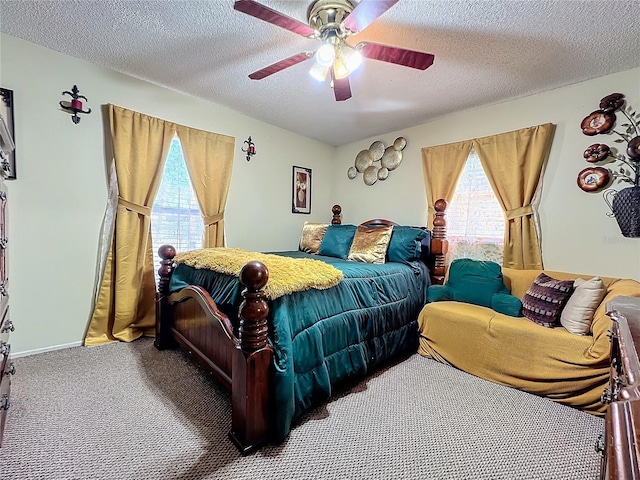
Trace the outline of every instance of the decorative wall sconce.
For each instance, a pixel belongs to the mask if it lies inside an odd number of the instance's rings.
[[[62,94],[66,94],[72,97],[71,102],[66,102],[60,101],[59,103],[61,108],[66,111],[73,114],[71,118],[74,124],[78,124],[80,122],[80,118],[77,114],[87,114],[91,113],[91,109],[83,110],[83,105],[81,99],[88,101],[86,97],[82,95],[79,95],[79,91],[76,85],[74,85],[71,91],[63,91]]]
[[[398,137],[393,144],[385,148],[384,142],[378,141],[374,141],[368,149],[360,151],[357,155],[353,166],[349,167],[347,171],[347,175],[349,179],[354,179],[360,173],[362,173],[364,183],[369,186],[374,184],[377,180],[384,181],[389,177],[389,173],[397,168],[402,161],[403,155],[402,151],[405,147],[407,142],[404,137]]]
[[[243,144],[247,146],[241,148],[241,151],[246,153],[247,155],[245,160],[250,161],[251,157],[255,155],[256,153],[255,145],[252,141],[251,136],[249,136],[247,140],[245,140]]]

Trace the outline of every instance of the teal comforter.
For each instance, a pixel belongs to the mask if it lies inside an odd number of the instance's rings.
[[[283,296],[271,302],[269,317],[269,340],[274,350],[273,362],[275,374],[272,386],[274,439],[280,443],[286,438],[293,422],[309,409],[326,401],[331,395],[333,387],[346,380],[363,378],[382,362],[403,353],[417,351],[417,317],[427,298],[427,289],[430,283],[428,270],[424,264],[417,261],[410,264],[390,263],[374,265],[293,251],[273,253],[296,258],[312,258],[330,263],[343,272],[344,278],[340,284],[327,290],[312,289]],[[236,321],[241,289],[237,278],[179,264],[172,275],[170,286],[172,293],[188,285],[198,284],[207,289],[218,306],[231,319]]]

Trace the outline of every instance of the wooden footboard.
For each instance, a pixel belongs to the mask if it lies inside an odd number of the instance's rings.
[[[173,259],[176,253],[172,246],[165,245],[158,250],[161,260],[159,290],[157,299],[155,344],[158,349],[170,348],[180,345],[216,378],[218,382],[232,392],[232,427],[229,436],[243,454],[251,452],[267,441],[269,432],[269,390],[272,350],[267,341],[268,328],[267,324],[268,302],[262,290],[268,279],[268,269],[261,262],[248,262],[240,272],[240,280],[246,288],[242,293],[243,300],[239,308],[239,328],[236,336],[231,322],[225,314],[219,311],[215,303],[207,291],[197,286],[189,286],[169,296],[169,280],[173,270]]]

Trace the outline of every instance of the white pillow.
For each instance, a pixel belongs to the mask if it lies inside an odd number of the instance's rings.
[[[606,288],[600,277],[595,277],[589,280],[579,278],[574,281],[575,290],[569,298],[561,314],[560,321],[561,325],[571,333],[577,335],[585,335],[589,333],[593,319],[594,312],[600,304],[606,293]]]

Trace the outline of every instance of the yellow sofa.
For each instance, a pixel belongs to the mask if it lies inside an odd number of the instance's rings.
[[[607,288],[606,295],[595,312],[590,335],[581,336],[572,334],[562,327],[546,328],[523,317],[509,317],[486,307],[454,301],[440,301],[426,304],[419,317],[420,340],[419,353],[482,378],[544,397],[598,415],[603,415],[607,407],[600,402],[601,395],[609,380],[610,342],[608,335],[612,322],[606,314],[606,303],[617,296],[640,296],[640,283],[634,280],[600,277]],[[503,268],[504,282],[513,295],[521,299],[542,270],[518,270]],[[544,270],[546,274],[559,280],[590,279],[594,275],[582,275]]]

